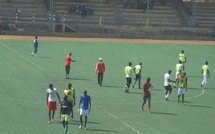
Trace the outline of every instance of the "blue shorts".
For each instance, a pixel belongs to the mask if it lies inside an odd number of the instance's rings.
[[[143,100],[148,100],[146,99],[151,100],[151,95],[144,95],[143,98]]]

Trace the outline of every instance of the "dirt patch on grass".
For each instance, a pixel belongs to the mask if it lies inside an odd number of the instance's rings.
[[[148,43],[165,44],[190,44],[207,45],[215,45],[215,41],[208,41],[190,40],[165,40],[147,39],[130,39],[106,38],[81,38],[63,37],[52,37],[44,36],[40,36],[39,35],[38,40],[45,40],[68,41],[77,41],[94,42],[118,42],[135,43]],[[23,36],[5,35],[1,35],[0,38],[0,40],[4,39],[9,40],[33,40],[34,38],[34,36]]]

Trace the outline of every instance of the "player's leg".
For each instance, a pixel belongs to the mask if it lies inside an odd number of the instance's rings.
[[[51,110],[49,110],[48,113],[49,120],[48,122],[50,125],[51,121]]]
[[[65,121],[64,130],[64,134],[66,134],[68,130],[68,120],[69,116],[67,115],[65,115],[65,119],[64,123]]]
[[[128,90],[127,91],[129,92],[130,85],[132,81],[132,78],[129,77],[128,80],[128,85],[127,83]]]
[[[138,88],[141,89],[141,85],[140,87],[141,83],[141,75],[139,73],[138,82]]]
[[[128,80],[129,82],[128,77],[126,77],[126,81],[125,90],[126,93],[128,90]]]
[[[35,48],[34,53],[37,58],[37,48]]]
[[[168,86],[164,86],[165,90],[165,98],[167,102],[168,100],[168,95],[169,97],[168,91],[169,93],[168,88]]]
[[[80,111],[80,124],[79,128],[80,130],[83,126],[82,118],[83,114],[83,110],[81,108]]]
[[[52,110],[51,108],[52,112],[52,116],[51,121],[54,122],[55,109],[56,110],[57,109],[56,105],[56,101],[52,102],[51,103]]]
[[[137,75],[136,73],[136,77],[134,82],[132,86],[133,89],[137,81]]]
[[[205,87],[203,88],[207,88],[208,78],[209,77],[208,74],[205,74],[204,78],[205,76],[204,80],[205,78]]]
[[[203,78],[201,85],[201,88],[204,87],[205,83],[206,78],[205,80],[205,75],[204,73]]]
[[[97,78],[99,86],[100,84],[100,73],[98,73],[98,77]]]
[[[181,88],[182,100],[182,105],[184,105],[184,96],[186,89],[184,87],[182,90]]]
[[[178,90],[178,98],[177,103],[181,102],[180,101],[181,89],[182,88],[178,88],[177,92]]]
[[[85,114],[85,118],[84,129],[86,129],[87,120],[87,116]]]
[[[151,96],[148,96],[148,112],[151,113],[150,109],[151,107]]]
[[[68,68],[66,65],[65,67],[66,79],[68,78],[68,73],[67,75],[68,70],[67,72]]]
[[[182,65],[182,69],[185,70],[185,62],[183,62]]]
[[[146,96],[143,96],[143,102],[141,106],[141,110],[143,111],[144,106],[146,102],[146,98],[147,100]]]
[[[74,113],[73,110],[73,101],[71,101],[72,105],[71,112],[71,117],[72,119],[74,114],[72,113]]]
[[[102,85],[103,79],[103,75],[105,74],[101,73],[100,84],[101,87]]]

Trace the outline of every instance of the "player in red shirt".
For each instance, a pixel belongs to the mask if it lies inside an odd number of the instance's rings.
[[[65,58],[65,69],[66,75],[66,79],[69,79],[70,65],[71,61],[74,62],[77,60],[73,60],[71,57],[72,53],[70,52]]]
[[[143,98],[144,102],[142,104],[141,109],[143,112],[143,108],[145,104],[147,99],[148,99],[148,112],[151,113],[150,110],[151,102],[150,104],[151,99],[151,95],[150,92],[153,87],[150,82],[151,78],[149,77],[148,76],[147,80],[143,85]]]
[[[102,63],[102,58],[99,58],[99,61],[97,62],[95,70],[96,74],[98,74],[98,83],[101,87],[102,86],[103,76],[103,75],[105,71],[105,65],[103,61]]]

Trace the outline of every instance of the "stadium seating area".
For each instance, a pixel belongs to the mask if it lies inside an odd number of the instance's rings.
[[[166,5],[167,6],[161,6],[160,0],[156,0],[155,2],[154,0],[154,5],[153,9],[150,9],[148,13],[149,23],[149,25],[154,26],[180,26],[180,24],[177,18],[175,13],[168,2],[167,0]],[[131,8],[129,7],[125,8],[122,0],[118,0],[119,6],[120,12],[121,10],[122,15],[126,21],[125,20],[126,24],[133,24],[137,25],[140,24],[140,25],[145,24],[146,16],[146,11],[144,12],[141,11],[143,10],[138,10],[137,7],[138,6],[136,3],[135,8]]]
[[[61,16],[65,15],[66,17],[66,21],[68,22],[77,23],[88,24],[86,23],[94,24],[98,24],[98,22],[100,14],[100,1],[96,0],[89,0],[85,2],[86,1],[77,2],[71,1],[71,2],[67,0],[55,0],[55,14]],[[69,11],[68,11],[71,6],[76,4],[85,5],[93,5],[94,9],[93,14],[88,16],[87,16],[83,19],[81,15],[77,14],[69,14]],[[113,17],[114,17],[113,14],[112,7],[111,9],[110,4],[103,3],[102,6],[102,13],[101,11],[103,18],[103,24],[107,24],[109,23],[108,20],[114,20]]]
[[[196,18],[197,24],[198,26],[209,27],[214,27],[215,25],[215,3],[203,3],[199,2],[197,3],[196,14]],[[186,7],[192,12],[193,8],[193,3],[191,2],[185,2]]]
[[[5,21],[15,21],[15,16],[14,12],[16,8],[17,9],[21,11],[21,12],[20,16],[19,21],[32,21],[32,14],[35,14],[35,21],[39,22],[40,21],[48,21],[47,12],[43,0],[14,0],[14,1],[7,3],[6,1],[2,1],[1,6],[1,19]]]

